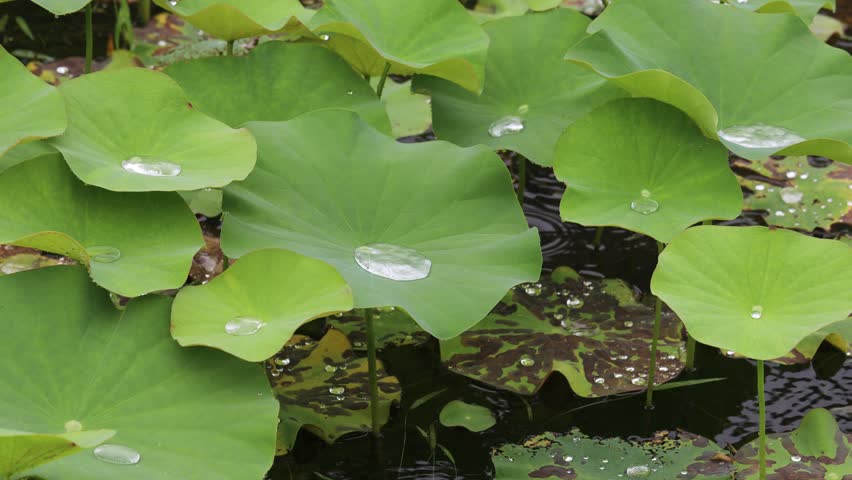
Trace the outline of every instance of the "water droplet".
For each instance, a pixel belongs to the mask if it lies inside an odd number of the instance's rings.
[[[629,366],[625,368],[625,371],[629,372],[633,372],[635,371],[635,367],[631,366]]]
[[[766,186],[763,184],[756,184],[755,186],[755,190],[760,191],[762,191],[766,189]]]
[[[347,95],[354,95],[354,91],[353,90],[349,90],[345,93],[347,93]]]
[[[281,366],[286,366],[290,365],[291,361],[291,359],[286,357],[284,358],[276,358],[274,361],[275,364]]]
[[[752,309],[750,315],[752,319],[759,319],[762,317],[763,311],[763,307],[759,305],[756,305],[752,307]]]
[[[656,212],[659,208],[659,203],[651,198],[651,191],[644,189],[640,193],[640,197],[632,202],[631,201],[630,208],[640,214],[647,215]]]
[[[664,366],[661,366],[657,369],[661,372],[668,372],[669,370],[669,368]]]
[[[626,321],[625,320],[624,325],[626,328],[630,328],[634,326],[634,322],[630,321]]]
[[[650,475],[650,470],[648,466],[644,465],[639,465],[633,466],[627,468],[625,473],[631,478],[646,477]]]
[[[331,395],[335,395],[337,396],[341,395],[345,393],[345,388],[341,386],[337,386],[339,387],[329,387],[328,391]]]
[[[605,383],[605,379],[602,377],[598,377],[593,381],[597,384],[603,384]]]
[[[566,300],[566,305],[570,308],[571,308],[575,309],[580,308],[584,305],[584,301],[580,298],[576,297],[572,297]]]
[[[66,432],[71,433],[82,432],[83,427],[80,421],[75,420],[71,420],[66,422],[64,426]]]
[[[748,148],[781,148],[805,141],[805,139],[791,131],[784,128],[762,124],[756,124],[745,126],[732,126],[719,131],[718,134],[720,138],[729,142]]]
[[[520,364],[525,367],[529,367],[534,365],[535,364],[535,360],[530,357],[526,356],[523,356],[520,360]]]
[[[797,172],[793,171],[789,171],[785,174],[788,179],[792,179],[797,177]]]
[[[733,350],[729,350],[725,352],[725,355],[729,357],[732,357],[736,355],[736,352],[732,351]]]
[[[500,119],[491,124],[488,130],[489,135],[493,137],[498,138],[508,135],[521,133],[524,129],[523,119],[517,116],[508,116]]]
[[[793,455],[795,456],[791,456],[790,458],[792,462],[800,462],[802,461],[802,457],[798,455]]]
[[[181,166],[170,162],[155,160],[145,159],[139,156],[134,156],[122,162],[122,168],[129,172],[147,176],[172,177],[180,175],[182,171]]]
[[[325,369],[325,371],[329,373],[333,373],[337,371],[337,367],[333,365],[327,364],[324,369]]]
[[[523,104],[519,106],[517,110],[519,114],[523,114],[521,115],[528,113],[529,109],[529,105],[527,104]]]
[[[177,6],[179,2],[179,0],[168,0],[169,5],[175,7],[173,6]]]
[[[260,320],[248,317],[236,317],[225,324],[225,332],[230,335],[239,336],[246,336],[255,334],[265,326],[264,322]]]
[[[157,43],[158,47],[164,47],[168,46],[168,42],[164,40],[159,40]]]
[[[572,462],[574,459],[573,457],[569,455],[566,455],[562,457],[563,462],[568,463]]]
[[[780,191],[780,195],[784,203],[791,204],[795,204],[799,203],[802,199],[804,194],[800,191],[795,188],[791,187],[785,187]]]
[[[641,377],[634,377],[631,381],[632,384],[638,386],[643,386],[647,383],[645,379]]]
[[[100,460],[107,463],[122,465],[133,465],[138,464],[141,459],[140,453],[133,449],[122,445],[112,444],[102,444],[93,450],[94,456]]]
[[[54,70],[60,75],[65,75],[69,73],[69,68],[66,66],[59,66]]]
[[[358,247],[355,251],[355,260],[361,268],[375,275],[398,281],[411,281],[426,278],[430,273],[432,262],[424,256],[412,249],[392,244],[376,243]]]
[[[541,291],[541,288],[538,288],[534,286],[529,286],[525,288],[525,293],[530,296],[536,296],[540,295]]]
[[[782,210],[777,210],[775,213],[775,215],[781,217],[785,216],[785,212],[781,211]]]
[[[322,34],[318,37],[323,41],[327,41],[330,39],[330,35],[326,34]]]

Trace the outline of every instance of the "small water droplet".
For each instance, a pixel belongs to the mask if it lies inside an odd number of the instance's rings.
[[[353,90],[349,90],[345,93],[347,93],[347,95],[354,95],[354,91]]]
[[[254,318],[246,317],[236,317],[225,324],[225,332],[230,335],[239,336],[246,336],[255,334],[262,329],[266,324],[262,321]]]
[[[329,387],[328,391],[331,395],[335,395],[337,396],[341,395],[345,393],[345,387],[339,386],[337,387]]]
[[[633,372],[635,371],[635,367],[631,366],[629,366],[625,368],[625,371],[629,372]]]
[[[180,175],[182,171],[181,166],[170,162],[156,160],[146,159],[139,156],[134,156],[122,162],[122,168],[127,171],[132,173],[149,176],[172,177]]]
[[[800,462],[802,461],[802,457],[798,455],[793,455],[795,456],[791,456],[790,458],[792,462]]]
[[[325,371],[329,373],[333,373],[337,371],[337,367],[333,365],[329,364],[327,364],[324,369],[325,369]]]
[[[766,189],[766,186],[763,184],[756,184],[755,186],[755,190],[760,191],[762,191]]]
[[[628,477],[633,478],[646,477],[650,475],[650,468],[645,465],[638,465],[636,466],[632,466],[627,468],[625,473],[626,473]]]
[[[290,365],[291,361],[291,359],[286,357],[282,358],[275,358],[274,363],[277,365],[282,366],[286,366]]]
[[[534,286],[527,286],[525,289],[525,293],[530,296],[536,296],[540,295],[542,289]]]
[[[520,364],[525,367],[529,367],[534,365],[535,364],[535,360],[528,356],[523,356],[520,360]]]
[[[584,300],[580,298],[576,297],[572,297],[566,300],[566,304],[569,308],[576,309],[581,308],[584,304]]]
[[[69,73],[69,68],[66,66],[59,66],[54,70],[60,75],[65,75]]]
[[[175,7],[173,6],[177,6],[179,2],[179,0],[168,0],[169,5]]]
[[[363,269],[372,274],[397,281],[411,281],[423,279],[429,275],[432,264],[430,260],[413,249],[392,244],[375,243],[357,247],[354,254],[357,264]]]
[[[718,132],[720,138],[729,142],[748,148],[781,148],[805,141],[804,138],[785,128],[761,124],[756,124],[745,126],[734,126],[723,129]]]
[[[763,311],[763,307],[759,305],[756,305],[752,307],[752,309],[750,315],[752,319],[759,319],[762,317]]]
[[[792,179],[797,177],[797,172],[793,171],[787,171],[785,175],[788,179]]]
[[[799,203],[802,199],[804,194],[800,191],[795,188],[791,187],[785,187],[780,191],[780,195],[784,203],[791,204],[795,204]]]
[[[647,383],[645,379],[641,377],[634,377],[631,381],[632,384],[638,386],[643,386]]]
[[[523,104],[518,107],[518,113],[522,115],[528,113],[529,109],[529,105],[527,104]]]
[[[725,355],[729,357],[732,357],[736,355],[736,352],[732,351],[733,350],[729,350],[725,352]]]
[[[330,35],[326,34],[322,34],[318,37],[323,41],[327,41],[330,39]]]
[[[781,217],[785,216],[785,212],[781,211],[782,210],[778,210],[775,212],[775,216],[777,216]]]
[[[626,328],[630,328],[634,326],[634,322],[630,321],[626,321],[625,320],[624,325]]]
[[[566,455],[562,457],[563,462],[568,463],[572,462],[574,459],[573,457],[569,455]]]
[[[141,457],[139,452],[131,448],[122,445],[112,444],[102,444],[93,450],[94,456],[100,460],[107,463],[122,465],[134,465],[140,463]]]
[[[630,208],[638,213],[645,215],[651,214],[655,212],[659,209],[659,203],[655,200],[651,198],[651,192],[644,188],[640,193],[640,197],[630,203]]]
[[[605,383],[605,379],[602,377],[598,377],[593,381],[597,384],[603,384]]]
[[[72,433],[80,432],[84,429],[80,421],[75,420],[71,420],[66,422],[64,426],[66,433]]]
[[[524,129],[523,119],[517,116],[508,116],[500,119],[491,124],[488,130],[489,135],[495,138],[499,138],[508,135],[521,133]]]
[[[657,369],[661,372],[668,372],[669,370],[669,368],[664,366],[661,366]]]
[[[92,261],[100,263],[113,263],[121,258],[121,253],[119,249],[108,246],[93,246],[87,248],[86,251]]]

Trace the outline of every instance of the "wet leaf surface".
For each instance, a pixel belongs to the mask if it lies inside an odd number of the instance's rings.
[[[331,328],[319,342],[303,335],[295,335],[276,356],[267,361],[267,371],[275,393],[281,403],[278,454],[284,454],[293,446],[299,429],[304,428],[330,443],[346,433],[371,430],[371,418],[369,400],[369,380],[367,360],[356,355],[344,334]],[[399,402],[402,393],[397,379],[387,373],[378,360],[379,407],[380,425],[387,422],[391,405]]]
[[[565,376],[577,394],[586,397],[597,397],[645,389],[655,308],[638,303],[631,288],[619,280],[593,280],[580,277],[573,271],[563,267],[538,283],[522,285],[512,290],[484,320],[458,337],[441,342],[441,359],[450,370],[490,385],[527,395],[535,393],[555,371]],[[685,351],[682,324],[671,312],[664,310],[661,323],[661,332],[657,362],[656,383],[663,383],[676,377],[684,367]]]
[[[421,328],[417,324],[404,310],[394,307],[378,307],[373,310],[373,318],[376,334],[376,343],[378,348],[420,345],[430,340],[432,336]],[[352,343],[355,350],[366,351],[366,322],[358,310],[327,317],[327,324],[343,332]]]

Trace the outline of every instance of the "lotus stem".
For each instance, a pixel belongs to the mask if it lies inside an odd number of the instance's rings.
[[[757,360],[757,382],[759,409],[759,476],[760,480],[766,480],[766,418],[765,395],[765,381],[764,360]]]
[[[687,332],[687,348],[686,369],[690,370],[694,369],[695,359],[696,340]]]
[[[151,0],[139,0],[139,12],[141,20],[144,26],[149,23],[151,15]]]
[[[367,308],[363,310],[366,323],[369,379],[370,399],[370,408],[372,423],[372,432],[374,436],[379,437],[381,426],[379,422],[378,408],[379,404],[376,351],[377,351],[374,321],[374,314],[372,309]]]
[[[599,225],[596,229],[595,236],[593,242],[593,246],[596,250],[600,247],[604,231],[604,227]]]
[[[93,2],[90,2],[85,9],[85,35],[86,43],[85,60],[84,73],[91,73],[92,69],[93,49],[94,45],[93,22]]]
[[[649,363],[648,382],[646,393],[645,409],[653,409],[653,392],[655,384],[656,362],[656,358],[658,347],[658,340],[660,335],[661,323],[662,300],[656,296],[655,307],[655,313]],[[662,253],[665,245],[661,242],[657,242],[658,254]]]
[[[518,178],[518,186],[516,194],[522,208],[524,204],[525,189],[527,181],[527,158],[518,155],[515,160],[515,167]]]
[[[386,81],[390,70],[391,66],[390,62],[386,62],[385,66],[377,86],[377,96],[381,99]]]
[[[234,52],[234,45],[235,41],[233,40],[228,40],[226,46],[226,53],[225,51],[226,56],[233,56]]]

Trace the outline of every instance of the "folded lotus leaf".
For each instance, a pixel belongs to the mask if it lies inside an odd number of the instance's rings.
[[[852,58],[845,52],[827,45],[816,39],[801,20],[791,15],[756,15],[749,11],[711,3],[706,0],[635,0],[614,2],[590,26],[591,35],[573,47],[565,58],[594,70],[637,96],[650,97],[673,105],[686,112],[710,138],[718,138],[733,152],[745,158],[759,160],[773,154],[792,155],[813,154],[852,164],[852,88]],[[699,23],[672,21],[673,18],[701,19]]]
[[[441,359],[451,371],[496,387],[527,395],[534,394],[555,371],[566,377],[575,393],[584,397],[599,397],[646,388],[655,308],[638,303],[629,286],[619,280],[594,280],[581,278],[571,269],[562,267],[537,283],[523,285],[509,292],[504,300],[481,322],[455,338],[441,341]],[[682,324],[671,312],[663,310],[657,357],[656,385],[677,377],[684,367],[685,349]]]
[[[277,32],[284,29],[291,22],[306,22],[313,12],[304,8],[298,0],[153,0],[156,4],[184,18],[195,26],[216,37],[227,41]]]

